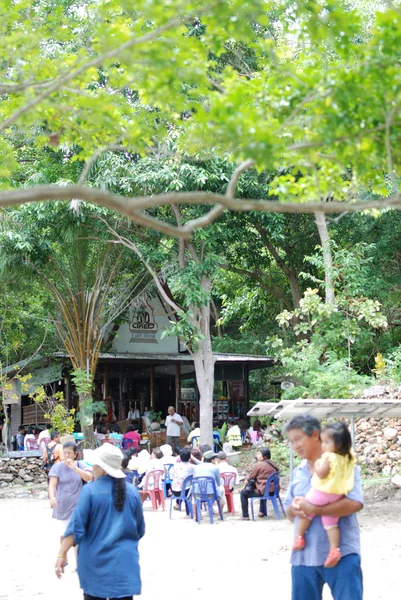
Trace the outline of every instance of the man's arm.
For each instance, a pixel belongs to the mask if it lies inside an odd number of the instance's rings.
[[[320,516],[325,516],[327,515],[339,517],[345,517],[358,512],[363,508],[363,503],[345,497],[333,503],[323,506],[317,506],[310,503],[304,498],[295,498],[294,501],[301,511],[307,514],[314,514]],[[293,512],[294,516],[298,516],[296,509]],[[290,510],[294,507],[292,505],[286,510]]]

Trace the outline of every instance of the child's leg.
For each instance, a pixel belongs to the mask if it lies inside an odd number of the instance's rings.
[[[304,536],[310,526],[311,522],[311,519],[307,518],[299,518],[298,521],[297,526],[297,530],[296,532],[297,536]]]
[[[332,526],[328,528],[327,527],[326,532],[329,540],[330,546],[330,548],[339,548],[340,544],[340,531],[338,526]]]

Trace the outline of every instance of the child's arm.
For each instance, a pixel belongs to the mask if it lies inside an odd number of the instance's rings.
[[[315,472],[320,479],[323,479],[328,476],[328,475],[330,471],[330,464],[328,459],[326,458],[323,462],[320,458],[315,462],[314,467]]]

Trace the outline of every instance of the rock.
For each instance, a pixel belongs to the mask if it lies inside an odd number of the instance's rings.
[[[396,451],[392,451],[390,452],[389,452],[388,456],[392,461],[399,460],[401,457],[401,456],[400,452]]]
[[[384,429],[383,433],[384,437],[388,440],[392,440],[398,437],[398,433],[397,429],[390,427],[388,427]]]
[[[26,498],[30,497],[31,493],[28,489],[26,492],[24,492],[16,493],[15,496],[17,498]]]
[[[43,491],[42,492],[41,491],[37,497],[39,500],[44,500],[48,499],[48,493],[44,491]]]
[[[14,478],[14,476],[13,475],[8,473],[2,473],[4,472],[0,473],[0,481],[7,482],[11,482]]]
[[[362,431],[366,431],[371,428],[370,424],[366,421],[362,421],[362,422],[358,424],[357,429]]]
[[[389,465],[385,465],[382,472],[384,476],[385,475],[390,475],[391,473],[391,466]]]
[[[29,475],[25,475],[23,479],[24,479],[25,482],[31,482],[35,479]]]
[[[26,471],[23,469],[21,469],[18,473],[18,477],[19,477],[23,478],[26,474]]]

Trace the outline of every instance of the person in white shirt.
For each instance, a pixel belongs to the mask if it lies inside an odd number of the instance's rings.
[[[170,445],[175,451],[179,451],[180,429],[183,424],[183,420],[179,414],[175,412],[175,408],[171,405],[168,409],[168,415],[165,422],[165,425],[167,429],[166,434],[166,443]]]
[[[45,429],[40,432],[38,439],[38,444],[40,448],[42,438],[43,439],[50,439],[51,437],[50,431],[51,426],[50,424],[46,424],[45,427]]]
[[[193,446],[191,447],[196,447],[200,446],[200,430],[199,423],[195,421],[193,430],[190,433],[187,438],[188,443],[189,443]],[[195,442],[192,442],[193,438],[199,438],[193,441]]]
[[[218,466],[219,468],[220,474],[227,473],[234,473],[236,476],[235,481],[235,485],[239,485],[240,481],[239,480],[239,476],[237,468],[231,465],[227,462],[227,456],[225,452],[222,451],[218,452],[217,457],[219,462]]]
[[[130,407],[130,411],[129,412],[126,420],[129,421],[139,421],[140,419],[140,411],[136,408],[133,410],[132,404]]]
[[[24,451],[26,451],[28,450],[27,445],[27,441],[30,440],[35,440],[34,429],[33,427],[29,427],[27,430],[27,434],[25,435],[24,442]]]

